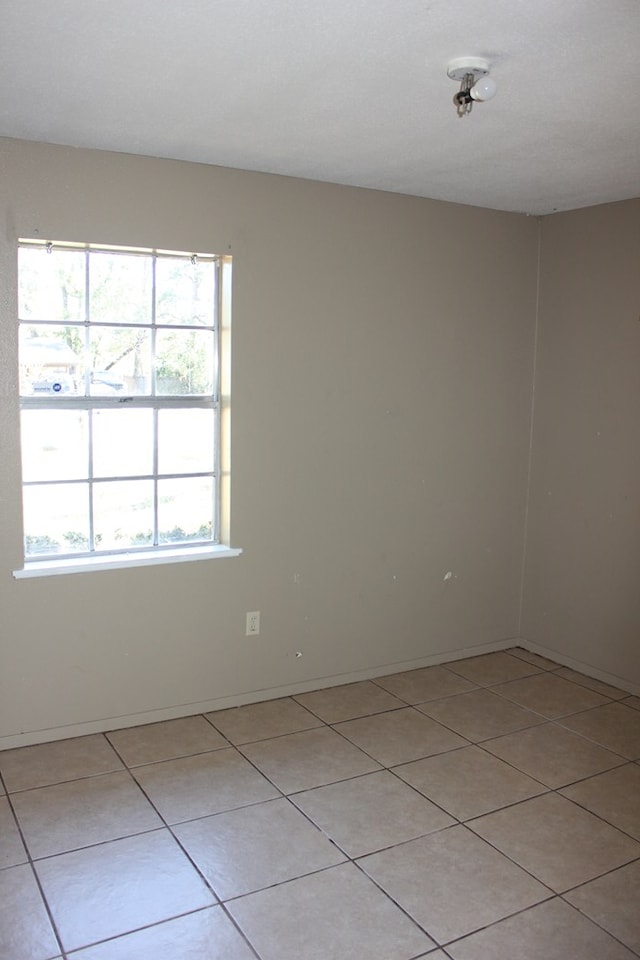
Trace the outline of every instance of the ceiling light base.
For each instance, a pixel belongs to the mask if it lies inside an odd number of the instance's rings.
[[[447,70],[447,74],[451,79],[459,82],[463,81],[466,76],[472,75],[475,81],[481,77],[486,76],[489,72],[489,63],[485,59],[477,57],[465,57],[452,60],[448,65]]]
[[[452,80],[460,82],[460,89],[454,96],[453,101],[459,117],[466,116],[471,112],[474,100],[483,102],[492,98],[496,91],[496,85],[494,81],[489,75],[489,64],[485,59],[477,57],[467,57],[453,60],[448,65],[447,74]]]

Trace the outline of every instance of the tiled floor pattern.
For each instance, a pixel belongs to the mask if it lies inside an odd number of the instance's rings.
[[[214,713],[0,753],[0,957],[5,960],[357,960],[579,960],[640,958],[640,699],[518,648],[396,675]]]

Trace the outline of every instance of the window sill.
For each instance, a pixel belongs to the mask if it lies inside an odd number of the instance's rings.
[[[242,549],[220,545],[210,546],[196,547],[187,550],[175,549],[158,552],[141,552],[98,557],[68,558],[57,560],[37,561],[26,563],[24,567],[13,571],[14,579],[21,579],[90,572],[100,570],[110,570],[137,567],[236,557],[242,554]]]

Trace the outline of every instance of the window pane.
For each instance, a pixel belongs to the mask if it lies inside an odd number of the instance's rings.
[[[148,324],[152,322],[152,257],[102,252],[92,252],[90,256],[89,273],[90,322],[125,323],[144,323]]]
[[[93,476],[98,477],[118,477],[148,475],[153,473],[153,410],[125,409],[114,410],[94,410],[93,415]]]
[[[176,480],[158,480],[158,509],[159,543],[182,542],[196,540],[212,540],[213,520],[213,480],[209,478],[192,478]]]
[[[214,472],[214,435],[215,423],[213,410],[186,410],[159,410],[158,415],[158,470],[160,474],[172,474],[206,472]]]
[[[23,489],[25,539],[25,552],[27,556],[77,552],[87,552],[89,545],[88,484],[54,484],[43,486],[28,486]]]
[[[215,266],[213,262],[196,261],[192,264],[190,258],[158,258],[156,265],[156,323],[161,324],[191,325],[212,327],[214,322],[215,284]]]
[[[176,330],[158,330],[156,337],[156,391],[158,395],[211,395],[213,391],[214,355],[214,332]]]
[[[75,395],[84,393],[83,328],[25,324],[20,327],[19,345],[20,389],[21,396],[39,395],[43,394],[50,397]]]
[[[101,550],[122,549],[132,546],[152,545],[153,541],[154,514],[153,505],[153,482],[149,480],[100,482],[94,485],[94,525],[96,541]]]
[[[20,247],[18,253],[19,283],[19,318],[25,320],[83,321],[85,317],[85,253],[81,251],[66,251],[53,249],[49,254],[45,248]]]
[[[151,346],[150,331],[146,329],[107,327],[91,328],[90,341],[91,375],[90,394],[101,396],[110,395],[149,395],[151,390]]]
[[[22,458],[26,555],[31,558],[117,550],[185,542],[211,542],[216,536],[218,435],[214,390],[218,390],[218,282],[226,268],[214,258],[101,248],[43,247],[32,241],[18,247],[19,353]],[[221,314],[228,326],[228,306],[221,304]],[[143,402],[122,402],[143,397]]]
[[[23,481],[27,482],[38,480],[61,480],[82,479],[88,477],[89,448],[88,431],[88,415],[86,411],[61,410],[28,410],[21,413]]]

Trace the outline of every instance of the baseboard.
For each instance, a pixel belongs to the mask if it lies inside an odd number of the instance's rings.
[[[327,675],[306,681],[292,683],[264,689],[258,689],[203,701],[185,703],[138,713],[108,717],[56,727],[26,731],[0,738],[0,750],[54,741],[179,718],[294,695],[328,687],[346,684],[425,667],[432,666],[506,649],[523,644],[516,637],[442,652],[424,657],[405,661],[398,661],[344,674]]]
[[[631,682],[627,679],[600,669],[588,663],[559,653],[551,648],[537,643],[531,642],[523,638],[515,639],[513,644],[523,648],[532,653],[538,654],[554,661],[563,666],[567,667],[597,680],[626,691],[631,695],[640,696],[640,686]]]

